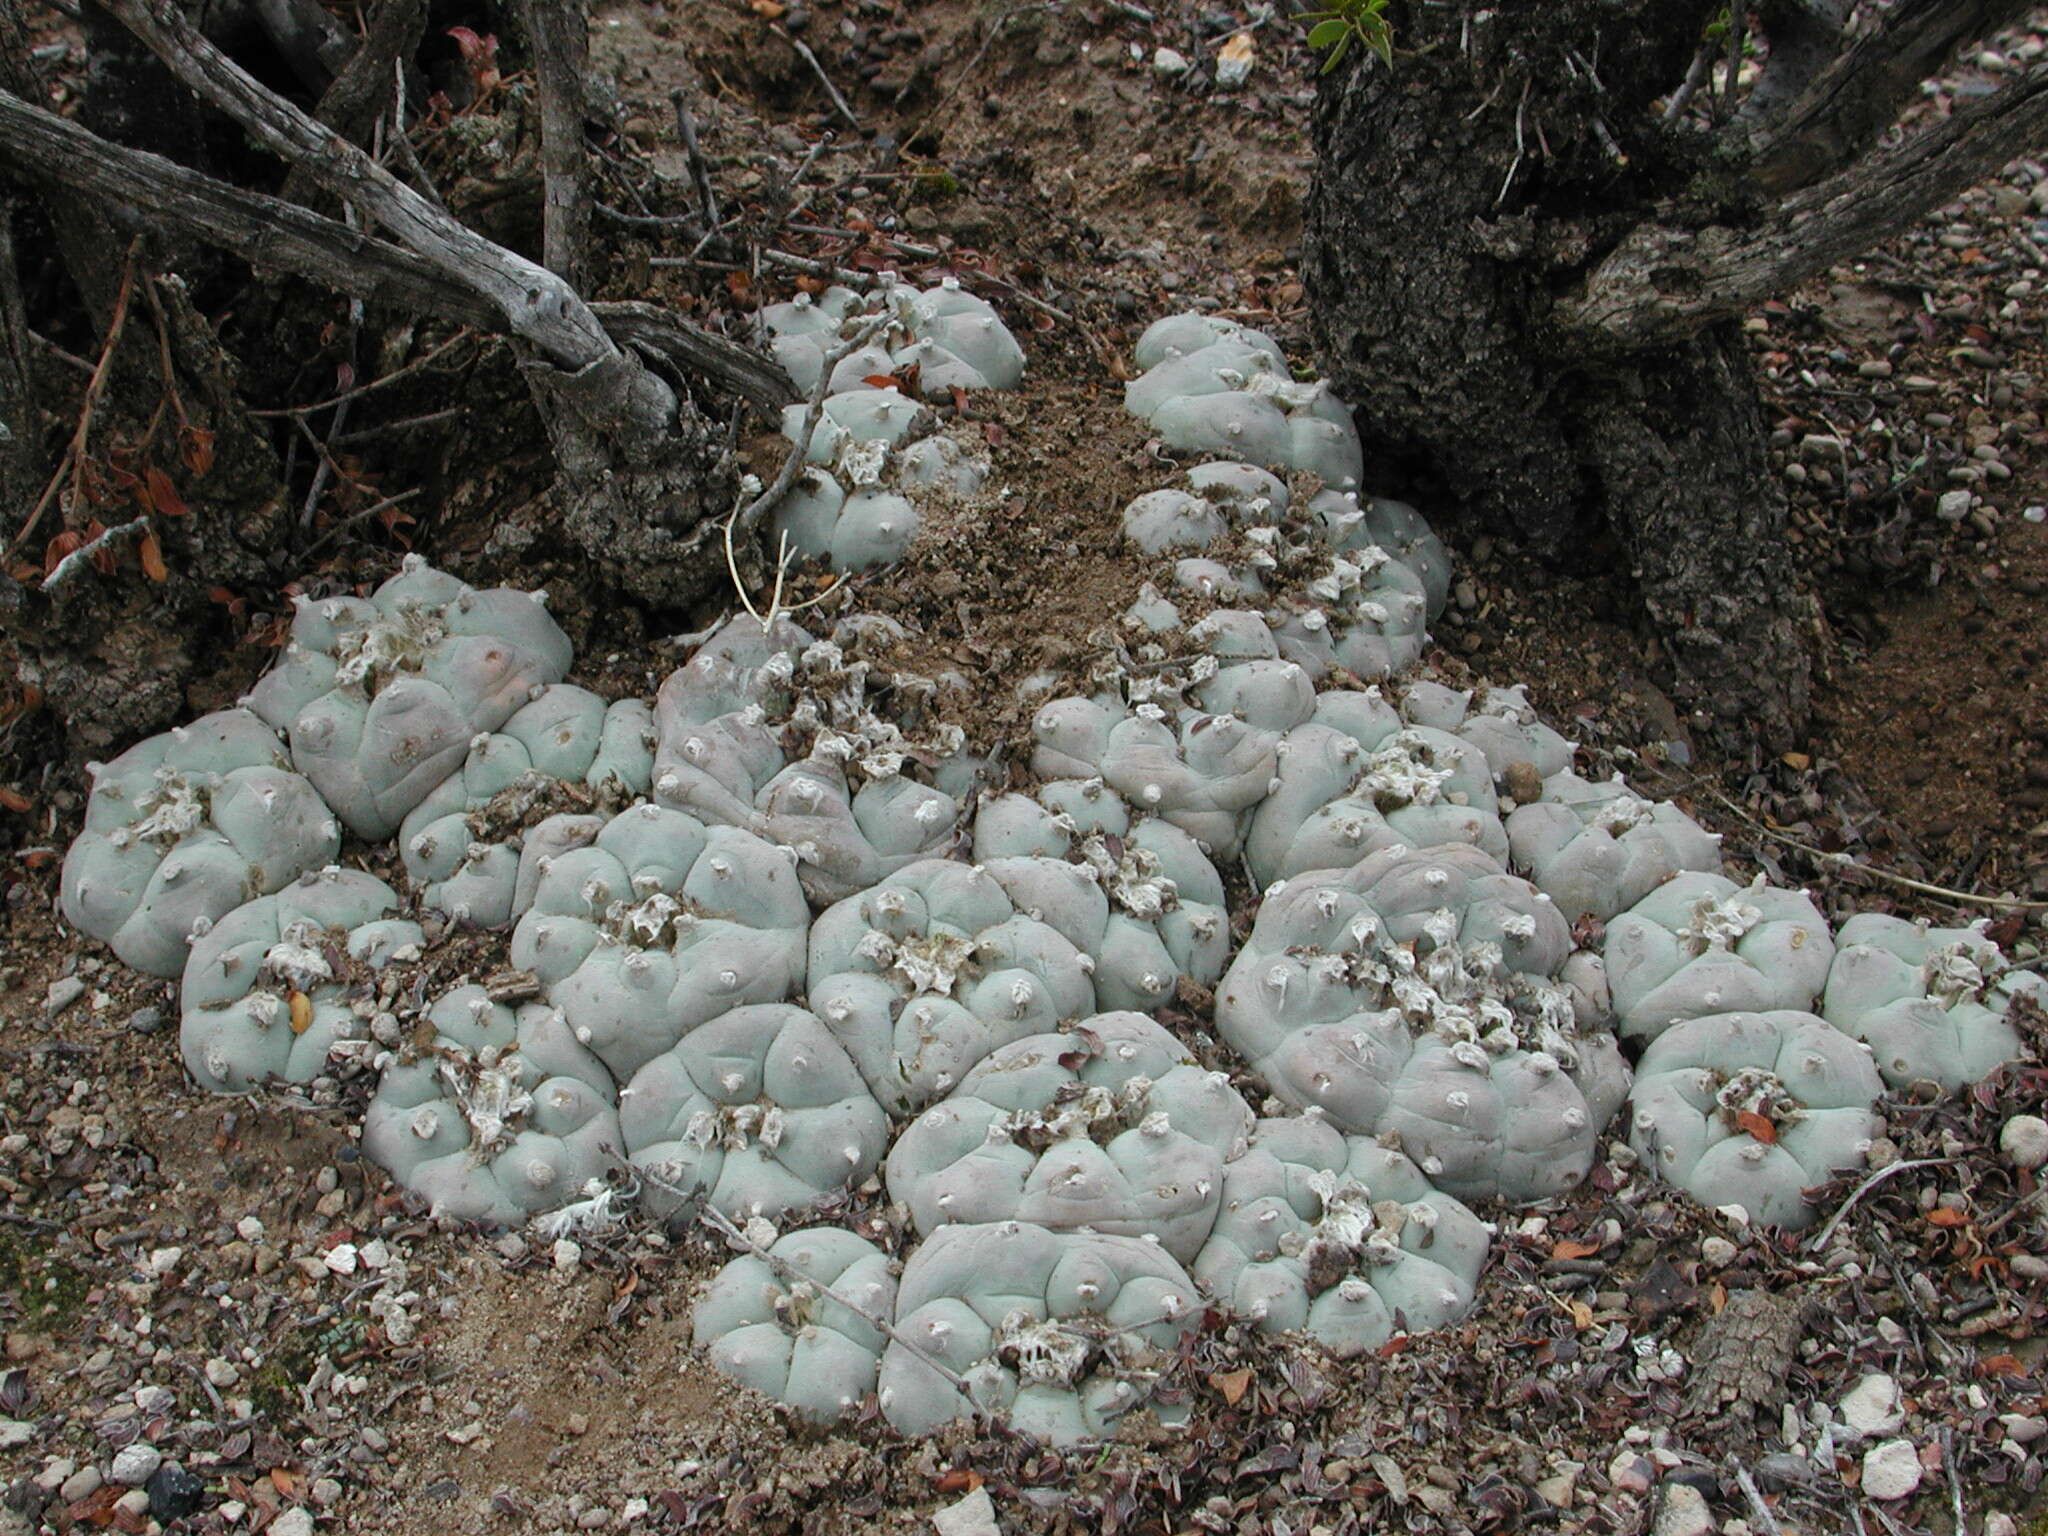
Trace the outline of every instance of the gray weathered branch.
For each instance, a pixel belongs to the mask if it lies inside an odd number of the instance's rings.
[[[217,245],[258,267],[285,271],[371,303],[499,333],[509,328],[497,307],[409,251],[283,200],[236,188],[161,157],[109,143],[73,123],[0,90],[0,153],[50,186],[61,183],[109,210],[126,209],[138,229],[163,228]],[[770,358],[646,303],[620,303],[593,306],[597,317],[617,343],[661,361],[678,374],[702,377],[773,413],[800,398],[786,374]]]
[[[1781,195],[1840,170],[1877,144],[1919,92],[1920,86],[1966,43],[1987,37],[2030,11],[2030,0],[1897,0],[1874,31],[1856,40],[1807,81],[1797,99],[1786,103],[1756,152],[1751,175],[1767,191]]]
[[[530,343],[553,365],[572,372],[618,360],[620,353],[590,309],[564,279],[473,232],[418,194],[333,130],[324,127],[260,84],[195,30],[172,0],[100,0],[104,7],[135,32],[187,88],[235,120],[269,151],[307,170],[324,189],[358,207],[434,268],[497,307],[512,334]]]
[[[550,271],[572,283],[578,280],[586,251],[591,214],[584,126],[585,73],[588,59],[588,23],[583,0],[526,0],[521,11],[535,60],[541,106],[544,197],[544,263]]]
[[[1897,234],[1941,204],[2048,140],[2048,64],[2040,64],[1996,93],[1955,113],[1951,118],[1788,199],[1755,228],[1715,226],[1695,231],[1652,222],[1640,228],[1598,266],[1580,293],[1561,302],[1552,319],[1579,344],[1604,352],[1640,350],[1676,340],[1719,318],[1735,315]]]

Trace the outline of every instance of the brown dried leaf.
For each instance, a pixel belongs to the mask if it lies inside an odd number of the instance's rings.
[[[1561,1260],[1573,1260],[1591,1257],[1600,1252],[1601,1246],[1598,1242],[1588,1242],[1568,1239],[1559,1241],[1554,1245],[1551,1258]]]
[[[1253,1372],[1248,1368],[1242,1368],[1236,1371],[1225,1373],[1211,1373],[1206,1379],[1229,1406],[1235,1406],[1245,1395],[1253,1378]]]
[[[149,500],[155,511],[168,516],[187,516],[190,509],[182,499],[167,473],[159,467],[151,465],[146,472]]]
[[[314,1009],[310,998],[302,992],[294,990],[289,995],[291,1026],[294,1034],[304,1034],[314,1021]],[[280,1488],[281,1492],[289,1492],[287,1488]]]
[[[180,430],[180,456],[185,466],[194,477],[202,477],[210,471],[214,461],[214,447],[215,437],[212,431],[187,425]]]
[[[153,531],[145,531],[139,541],[138,552],[143,571],[151,581],[161,584],[168,580],[169,572],[159,543]]]
[[[1737,1126],[1757,1141],[1766,1145],[1775,1144],[1778,1139],[1777,1127],[1769,1118],[1755,1111],[1743,1110],[1736,1115]]]

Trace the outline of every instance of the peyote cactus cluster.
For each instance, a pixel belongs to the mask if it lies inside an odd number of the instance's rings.
[[[65,913],[139,969],[183,976],[181,1049],[194,1079],[217,1093],[375,1073],[363,1148],[441,1217],[570,1232],[635,1196],[664,1220],[712,1209],[742,1252],[703,1295],[694,1334],[722,1370],[820,1424],[878,1409],[903,1434],[989,1416],[1059,1444],[1103,1437],[1139,1410],[1170,1426],[1189,1400],[1167,1383],[1212,1310],[1346,1357],[1455,1320],[1474,1304],[1492,1230],[1465,1202],[1547,1200],[1584,1180],[1606,1135],[1626,1135],[1642,1165],[1704,1202],[1783,1226],[1811,1219],[1805,1191],[1857,1166],[1879,1132],[1882,1089],[1969,1084],[2021,1051],[2009,1006],[2048,991],[1983,934],[1862,915],[1834,934],[1806,894],[1724,876],[1716,840],[1676,807],[1579,776],[1574,749],[1511,687],[1456,689],[1415,674],[1450,577],[1445,551],[1411,507],[1363,498],[1358,440],[1326,386],[1297,384],[1270,338],[1207,316],[1178,316],[1145,333],[1129,402],[1174,450],[1222,454],[1132,505],[1124,530],[1163,564],[1105,640],[1083,695],[1041,698],[1008,793],[983,790],[1001,746],[963,728],[965,679],[901,672],[902,623],[843,616],[820,638],[780,615],[736,618],[701,635],[651,704],[571,686],[567,640],[527,594],[477,591],[414,560],[371,597],[303,600],[286,656],[247,700],[97,768],[84,828],[64,864]],[[838,289],[764,314],[776,353],[807,388],[846,339],[873,334],[828,380],[820,473],[779,514],[798,548],[851,568],[901,553],[903,528],[850,533],[908,483],[969,495],[970,468],[915,397],[1016,384],[1022,355],[989,309],[956,289],[885,285],[877,307]],[[496,961],[430,996],[416,964],[450,931],[504,936]],[[406,892],[339,864],[345,829],[372,843],[396,833]],[[1265,886],[1235,952],[1227,871]]]
[[[990,472],[985,455],[957,438],[934,434],[935,419],[916,398],[945,400],[956,391],[1016,389],[1025,368],[1021,347],[993,309],[950,279],[922,293],[890,278],[868,301],[844,286],[768,307],[759,318],[770,349],[806,395],[825,382],[822,412],[807,440],[803,435],[810,408],[800,403],[786,408],[782,425],[786,437],[804,447],[807,467],[774,512],[774,530],[800,555],[825,557],[836,571],[859,571],[901,559],[922,524],[924,508],[935,498],[965,500],[980,492]]]

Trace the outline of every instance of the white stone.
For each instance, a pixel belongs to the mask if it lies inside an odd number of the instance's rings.
[[[1916,1491],[1922,1479],[1922,1469],[1916,1448],[1909,1439],[1893,1439],[1879,1443],[1865,1455],[1862,1466],[1861,1490],[1866,1497],[1883,1501],[1902,1499]]]
[[[33,1423],[9,1418],[0,1418],[0,1449],[12,1449],[26,1444],[35,1437],[35,1427]]]
[[[1152,65],[1154,71],[1162,76],[1173,77],[1185,74],[1191,68],[1188,59],[1176,50],[1162,47],[1154,53]]]
[[[1673,1482],[1663,1485],[1661,1502],[1652,1529],[1652,1536],[1715,1536],[1719,1527],[1702,1493],[1690,1484]]]
[[[128,1487],[136,1487],[146,1482],[162,1463],[162,1455],[153,1445],[139,1441],[125,1446],[115,1454],[110,1469],[112,1481]]]
[[[1936,516],[1944,522],[1958,523],[1968,516],[1973,495],[1966,488],[1945,492],[1938,498]]]
[[[2048,1121],[2037,1115],[2014,1115],[2006,1121],[2000,1136],[2000,1147],[2008,1159],[2018,1168],[2030,1170],[2037,1169],[2048,1163]]]
[[[931,1519],[940,1536],[1001,1536],[992,1501],[985,1488],[977,1488],[953,1504],[935,1513]]]
[[[1840,1401],[1841,1424],[1858,1436],[1875,1436],[1894,1433],[1905,1422],[1897,1382],[1885,1373],[1870,1373],[1862,1377]]]
[[[295,1507],[285,1511],[266,1528],[270,1536],[312,1536],[314,1529],[314,1518],[311,1512],[302,1507]]]

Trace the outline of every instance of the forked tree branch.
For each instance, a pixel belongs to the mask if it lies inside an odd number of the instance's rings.
[[[49,185],[61,185],[110,209],[129,209],[138,228],[163,228],[224,248],[256,267],[288,272],[371,303],[502,334],[508,328],[499,308],[411,252],[289,202],[235,187],[156,155],[109,143],[75,124],[0,90],[0,152]],[[785,373],[764,355],[645,303],[593,305],[596,316],[617,343],[662,361],[678,374],[703,377],[772,413],[800,398]]]
[[[1771,124],[1752,161],[1752,178],[1767,191],[1778,195],[1809,185],[1841,169],[1879,143],[1920,90],[1920,86],[1966,43],[1990,36],[2029,13],[2032,0],[1897,0],[1874,31],[1856,40],[1815,75]]]
[[[1755,227],[1690,230],[1654,222],[1641,227],[1600,263],[1579,293],[1561,301],[1552,319],[1578,346],[1597,352],[1637,351],[1677,340],[1715,320],[1735,315],[1901,232],[1929,212],[2048,140],[2048,63],[2042,63],[1992,95],[1955,113],[1947,122],[1870,156],[1788,200]]]
[[[139,37],[187,88],[238,123],[272,154],[303,168],[326,190],[356,206],[443,275],[468,288],[503,313],[503,328],[534,346],[549,362],[568,373],[621,362],[621,355],[592,311],[564,279],[473,232],[407,186],[355,146],[261,85],[201,35],[171,0],[99,0],[105,8]]]

